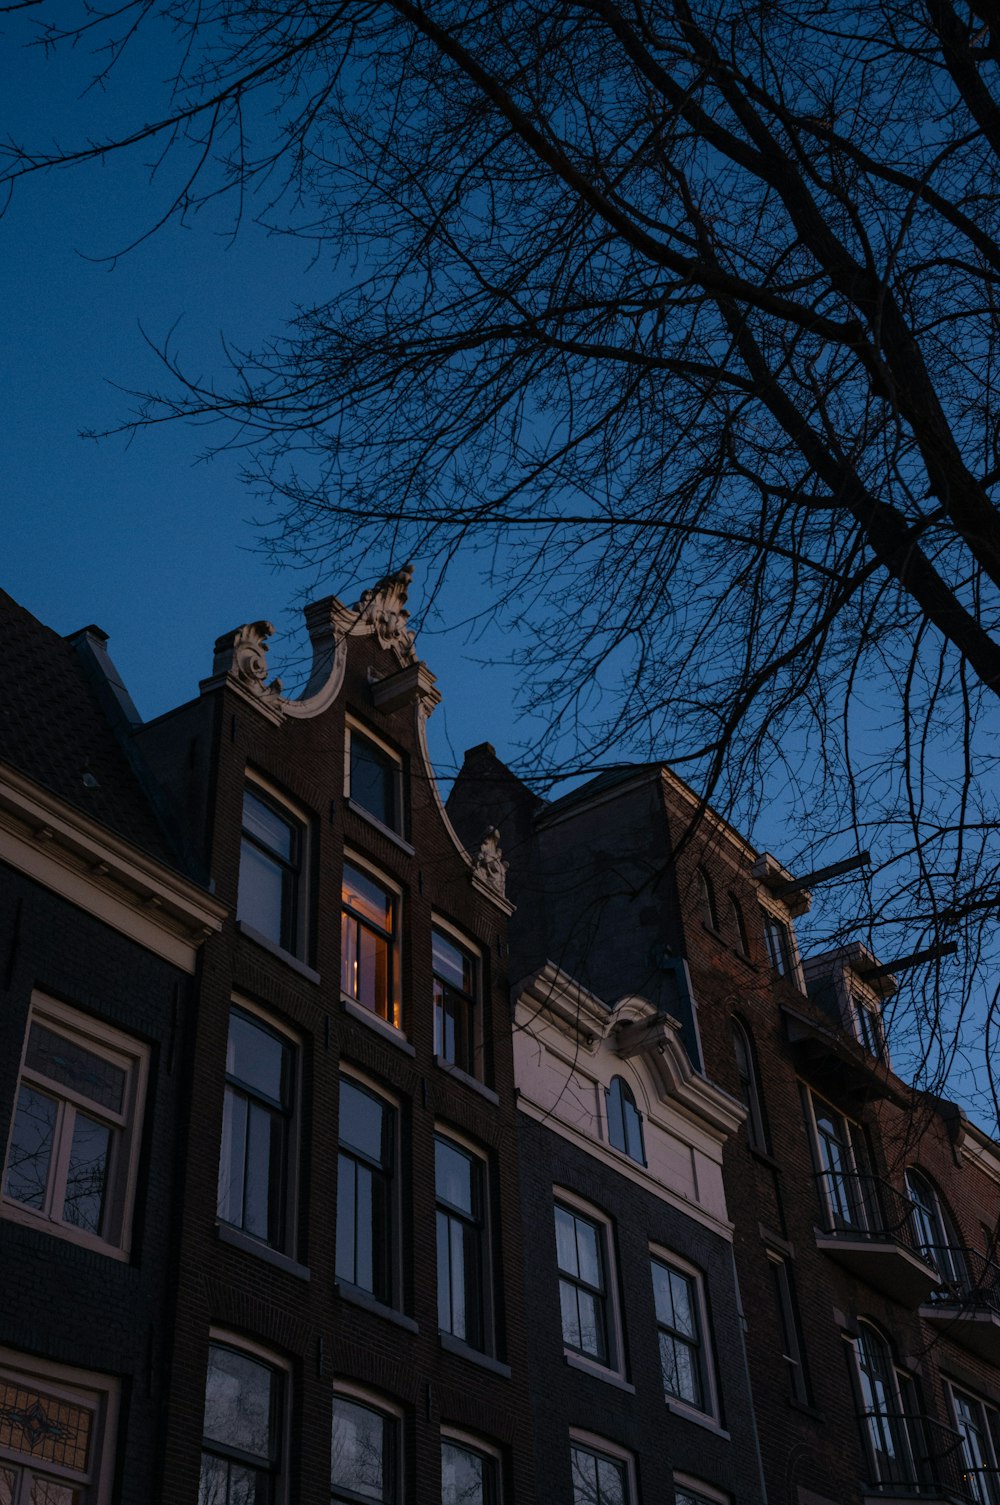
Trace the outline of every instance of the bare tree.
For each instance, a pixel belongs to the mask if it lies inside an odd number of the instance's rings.
[[[1000,417],[993,398],[1000,344],[1000,10],[988,0],[359,0],[131,0],[43,30],[47,42],[98,39],[110,70],[132,27],[168,21],[184,45],[172,105],[160,119],[75,151],[7,150],[8,178],[155,142],[179,154],[184,184],[150,221],[229,192],[360,272],[348,291],[301,313],[289,333],[237,358],[225,390],[198,385],[170,352],[168,389],[140,407],[139,423],[174,415],[220,419],[253,453],[252,477],[275,501],[273,545],[303,559],[417,554],[446,563],[459,548],[483,548],[486,574],[525,647],[527,704],[546,711],[553,734],[537,765],[577,732],[579,765],[627,751],[665,756],[745,823],[781,785],[798,820],[800,857],[872,847],[878,883],[862,896],[876,952],[957,938],[961,959],[910,998],[925,1081],[940,1078],[961,1046],[960,1013],[983,985],[1000,891],[995,739],[1000,681],[1000,536],[993,496],[1000,479]],[[989,997],[975,1015],[988,1058],[995,1010]],[[939,1009],[942,978],[954,989],[947,1030]]]

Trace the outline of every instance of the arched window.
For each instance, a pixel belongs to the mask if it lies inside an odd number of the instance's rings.
[[[968,1285],[968,1272],[963,1252],[951,1218],[935,1188],[923,1174],[911,1167],[906,1173],[906,1186],[911,1204],[911,1214],[916,1243],[921,1252],[934,1266],[945,1281],[964,1287]]]
[[[703,924],[713,930],[718,930],[718,922],[713,885],[707,873],[700,866],[697,870],[697,885],[699,912]]]
[[[605,1092],[609,1143],[641,1165],[646,1165],[641,1117],[631,1089],[621,1076],[615,1076]]]
[[[748,1142],[753,1148],[764,1152],[768,1151],[767,1133],[752,1041],[747,1030],[738,1020],[733,1020],[733,1041],[739,1079],[739,1096],[747,1110],[747,1130]]]
[[[736,936],[738,949],[744,957],[749,957],[750,953],[747,931],[741,905],[734,895],[730,894],[729,899],[731,909],[733,925]]]
[[[873,1471],[872,1483],[905,1486],[912,1490],[923,1482],[917,1474],[912,1436],[915,1412],[911,1380],[896,1371],[889,1345],[883,1336],[871,1326],[861,1323],[854,1345],[862,1419]]]

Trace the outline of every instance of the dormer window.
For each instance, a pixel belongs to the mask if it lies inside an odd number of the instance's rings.
[[[646,1165],[642,1127],[642,1120],[631,1089],[621,1076],[615,1076],[606,1091],[606,1105],[608,1128],[608,1139],[612,1146],[626,1154],[640,1165]]]
[[[855,1033],[866,1051],[877,1059],[882,1061],[886,1056],[886,1045],[883,1024],[879,1008],[874,1004],[870,1004],[854,992],[851,996],[851,1008]]]

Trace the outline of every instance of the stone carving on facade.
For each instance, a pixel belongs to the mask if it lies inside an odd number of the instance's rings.
[[[409,615],[405,605],[413,573],[413,565],[407,562],[400,570],[386,576],[373,587],[364,591],[354,609],[357,614],[356,630],[368,629],[375,633],[381,646],[394,649],[404,664],[415,660],[415,635],[407,626]]]
[[[275,631],[273,624],[262,620],[244,625],[219,638],[215,645],[214,674],[227,674],[245,691],[265,701],[276,702],[280,700],[282,687],[280,679],[267,682],[267,640]]]
[[[473,860],[473,868],[476,876],[501,897],[505,897],[506,875],[509,863],[503,859],[500,843],[500,833],[496,827],[489,827],[484,834],[478,851]]]

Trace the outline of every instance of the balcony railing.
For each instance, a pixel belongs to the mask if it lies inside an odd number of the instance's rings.
[[[1000,1471],[991,1467],[967,1468],[962,1436],[955,1429],[929,1417],[914,1414],[868,1411],[863,1413],[863,1431],[874,1478],[865,1491],[866,1497],[915,1498],[928,1502],[947,1501],[962,1505],[1000,1505]]]
[[[908,1304],[918,1305],[939,1282],[939,1275],[933,1260],[917,1241],[910,1198],[889,1183],[870,1174],[827,1171],[816,1173],[824,1223],[816,1243],[834,1258],[870,1284]]]
[[[950,1245],[927,1247],[926,1254],[935,1264],[942,1281],[925,1299],[922,1316],[939,1326],[956,1342],[993,1364],[1000,1364],[1000,1264],[972,1249]]]

